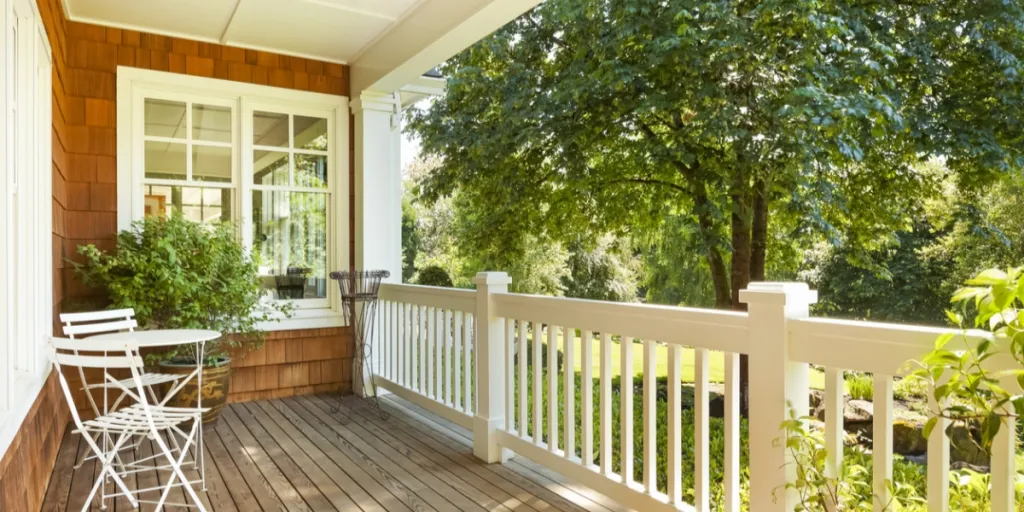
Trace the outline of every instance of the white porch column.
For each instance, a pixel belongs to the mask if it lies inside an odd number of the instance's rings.
[[[401,203],[402,193],[401,170],[401,136],[398,118],[398,100],[395,94],[364,91],[350,103],[354,119],[354,224],[352,228],[355,243],[354,254],[354,266],[356,270],[389,270],[390,276],[385,282],[400,283],[402,273],[401,252]],[[353,391],[364,396],[373,394],[357,360],[353,375]],[[375,372],[379,365],[379,350],[371,350],[370,363]],[[379,346],[380,333],[376,331],[373,342],[374,347]]]
[[[803,283],[774,283],[756,282],[740,292],[740,300],[748,305],[749,356],[749,456],[751,509],[760,511],[791,512],[797,500],[795,493],[783,491],[786,482],[795,480],[795,470],[784,444],[780,445],[775,441],[785,435],[780,425],[788,418],[788,400],[799,416],[807,416],[809,408],[809,365],[790,360],[787,319],[808,317],[810,304],[816,303],[817,293]],[[773,492],[777,489],[778,500],[773,500]]]

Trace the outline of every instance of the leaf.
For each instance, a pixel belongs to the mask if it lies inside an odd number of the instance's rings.
[[[923,437],[926,439],[930,438],[931,433],[937,424],[939,418],[934,416],[929,418],[925,424],[923,428]]]

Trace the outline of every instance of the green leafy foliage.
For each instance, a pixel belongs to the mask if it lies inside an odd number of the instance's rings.
[[[848,376],[846,379],[846,384],[848,392],[851,398],[857,400],[863,400],[872,401],[874,397],[873,379],[870,376],[862,374]]]
[[[1024,108],[1024,23],[1021,3],[990,1],[968,7],[958,2],[932,2],[909,8],[901,3],[801,2],[792,0],[703,2],[684,0],[549,0],[449,61],[441,69],[449,79],[445,95],[411,118],[410,128],[422,138],[424,151],[445,163],[423,181],[421,195],[427,202],[456,195],[474,219],[465,228],[489,262],[503,255],[522,256],[525,243],[552,244],[570,242],[580,233],[654,233],[669,218],[678,217],[689,227],[712,284],[717,306],[728,306],[748,278],[763,278],[764,250],[774,250],[768,233],[787,233],[793,238],[811,233],[848,250],[852,261],[870,267],[873,252],[891,241],[894,232],[913,227],[907,214],[915,198],[936,193],[936,181],[915,167],[935,155],[944,158],[962,189],[981,189],[996,173],[1020,169],[1024,160],[1020,135]]]
[[[134,222],[130,228],[119,233],[114,254],[104,253],[93,245],[78,246],[78,251],[85,259],[85,263],[71,263],[85,284],[105,291],[113,308],[133,308],[140,326],[146,329],[175,328],[197,328],[217,330],[226,335],[208,346],[210,364],[233,349],[244,350],[259,348],[265,335],[257,327],[258,323],[290,315],[293,308],[290,304],[262,300],[263,295],[258,274],[258,264],[242,246],[234,224],[202,225],[174,215],[167,219],[150,217]]]
[[[416,284],[431,286],[446,287],[453,287],[452,279],[444,269],[438,266],[428,266],[418,271],[415,276],[415,280]]]
[[[1020,393],[1008,390],[1005,381],[1009,379],[1024,383],[1024,322],[1019,314],[1024,308],[1024,267],[1006,270],[988,269],[980,272],[953,295],[952,301],[957,310],[948,311],[950,321],[964,329],[961,335],[946,334],[936,340],[934,350],[917,363],[912,376],[926,383],[931,389],[937,408],[930,412],[933,416],[925,426],[926,437],[942,417],[950,420],[950,429],[957,424],[962,424],[979,433],[981,447],[988,448],[1003,425],[1005,418],[1019,416],[1024,409],[1024,398]],[[1018,368],[994,370],[986,361],[1008,352],[1018,363]],[[974,341],[966,330],[967,325],[987,331],[990,335]]]

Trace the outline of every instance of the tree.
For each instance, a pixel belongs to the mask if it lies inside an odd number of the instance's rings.
[[[596,300],[629,302],[637,300],[638,282],[641,271],[639,259],[635,258],[629,238],[617,237],[612,233],[599,237],[590,247],[586,240],[580,239],[570,244],[567,262],[569,274],[561,279],[565,295],[569,297]]]
[[[443,157],[445,165],[424,181],[425,199],[434,200],[457,191],[479,216],[476,225],[493,233],[525,233],[567,240],[579,233],[604,233],[628,226],[650,232],[671,216],[683,216],[697,233],[719,308],[740,308],[738,292],[752,280],[764,279],[770,226],[779,211],[793,211],[797,229],[815,231],[863,260],[901,229],[909,229],[908,200],[934,188],[912,165],[941,154],[967,187],[985,182],[993,173],[1022,167],[1024,18],[1020,2],[948,0],[918,3],[898,0],[847,0],[843,1],[549,0],[449,61],[441,69],[449,77],[446,95],[412,118],[410,126],[421,137],[425,152]],[[494,250],[502,250],[499,240],[489,242]]]

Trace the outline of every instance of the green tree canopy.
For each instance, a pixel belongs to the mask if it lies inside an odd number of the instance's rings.
[[[442,158],[445,163],[423,180],[422,197],[432,201],[455,193],[473,214],[465,226],[496,263],[547,240],[576,240],[580,233],[603,233],[626,229],[654,233],[668,219],[681,218],[703,255],[718,307],[734,306],[736,293],[752,279],[764,279],[769,238],[816,234],[844,247],[851,260],[864,263],[900,229],[911,229],[912,200],[935,191],[938,182],[913,167],[932,156],[942,156],[963,187],[976,187],[997,173],[1022,168],[1024,17],[1020,3],[997,0],[924,2],[852,0],[839,1],[549,0],[443,65],[449,84],[445,96],[411,118],[410,127],[422,137],[424,151]]]

